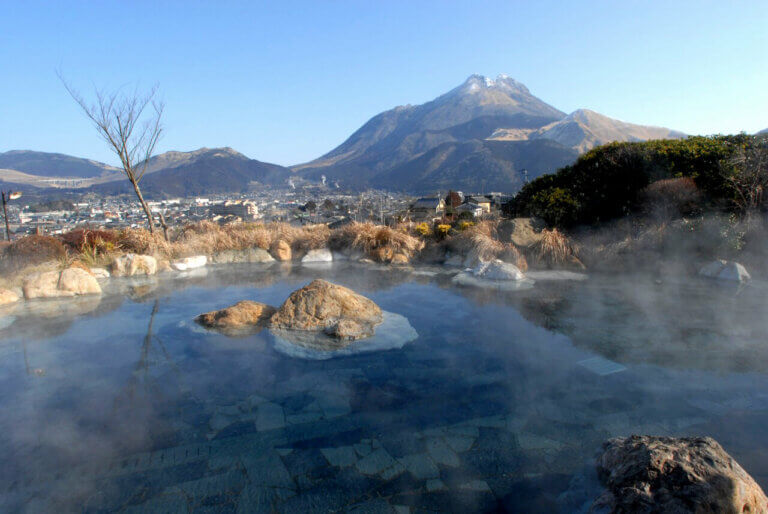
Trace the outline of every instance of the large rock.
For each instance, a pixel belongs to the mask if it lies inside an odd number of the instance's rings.
[[[720,280],[736,282],[746,282],[752,279],[744,266],[735,262],[723,260],[716,260],[709,263],[700,269],[699,274],[706,277]]]
[[[207,257],[204,255],[199,255],[175,260],[170,263],[171,268],[177,271],[185,271],[198,268],[204,267],[207,263]]]
[[[98,279],[106,279],[110,277],[110,274],[106,269],[102,268],[91,268],[90,271],[92,275]]]
[[[326,248],[322,248],[308,251],[307,253],[301,260],[302,263],[325,263],[333,261],[333,256],[330,250]]]
[[[125,254],[118,257],[112,262],[111,269],[112,276],[119,276],[153,275],[157,273],[158,267],[157,261],[154,257],[150,256],[134,254]]]
[[[292,293],[271,319],[269,325],[274,328],[294,330],[315,331],[327,330],[330,335],[352,340],[367,336],[373,333],[374,327],[382,321],[382,310],[372,301],[347,288],[318,279],[308,285]],[[353,322],[361,326],[354,326],[346,322]],[[333,328],[341,323],[341,327]]]
[[[604,452],[598,459],[598,474],[608,490],[593,503],[591,512],[597,513],[768,513],[768,500],[759,486],[744,469],[729,456],[717,442],[710,438],[681,438],[641,436],[611,439],[604,444]]]
[[[489,262],[482,262],[473,269],[472,273],[475,277],[487,280],[502,281],[502,280],[513,281],[526,279],[524,273],[516,266],[510,263],[506,263],[497,259]]]
[[[541,233],[546,226],[544,222],[538,218],[514,218],[514,219],[502,221],[497,228],[499,240],[505,243],[511,242],[518,247],[530,247],[539,242],[543,237]]]
[[[24,279],[22,290],[26,299],[63,297],[80,295],[101,294],[101,289],[95,277],[90,273],[80,268],[68,268],[62,271],[51,271],[34,274]]]
[[[5,305],[17,302],[19,300],[19,296],[13,291],[6,289],[0,288],[0,305]]]
[[[211,258],[211,262],[215,264],[244,263],[271,263],[276,260],[265,250],[260,248],[251,248],[244,250],[227,250],[214,254]]]
[[[202,314],[196,317],[195,321],[204,326],[225,331],[238,331],[249,328],[265,326],[267,322],[276,312],[275,308],[266,304],[245,300],[237,303],[227,308]]]
[[[290,245],[286,241],[282,240],[277,240],[271,245],[270,249],[270,253],[276,260],[281,261],[290,261],[292,257],[292,251]]]
[[[59,278],[58,289],[65,292],[70,292],[75,295],[101,294],[102,290],[95,276],[89,272],[82,269],[73,267],[63,270]]]

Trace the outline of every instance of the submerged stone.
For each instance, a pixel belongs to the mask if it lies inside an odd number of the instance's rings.
[[[723,260],[717,260],[709,263],[700,269],[699,274],[702,276],[719,280],[737,282],[747,282],[751,280],[751,276],[742,264],[735,262]]]
[[[171,268],[178,271],[185,271],[198,268],[204,267],[207,263],[208,259],[205,255],[199,255],[197,256],[188,257],[181,259],[175,260],[170,263]]]
[[[112,275],[117,276],[153,275],[157,273],[158,269],[158,261],[152,256],[133,254],[129,253],[115,258],[111,265],[111,271]]]
[[[326,248],[322,248],[308,251],[307,253],[301,260],[302,263],[325,263],[333,261],[333,256],[330,250]]]
[[[382,323],[376,327],[375,333],[369,337],[352,341],[329,336],[322,332],[297,331],[271,328],[274,339],[274,346],[277,351],[295,358],[315,360],[322,360],[363,353],[401,348],[406,344],[417,339],[418,334],[405,317],[400,315],[384,311]]]
[[[224,309],[208,312],[200,315],[195,318],[196,322],[204,326],[225,331],[235,331],[250,328],[259,327],[263,327],[276,311],[274,307],[258,302],[244,300]]]

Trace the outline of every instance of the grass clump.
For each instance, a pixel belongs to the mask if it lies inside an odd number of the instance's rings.
[[[384,226],[378,226],[371,223],[352,223],[331,233],[328,242],[329,246],[334,250],[345,251],[357,250],[380,262],[389,262],[398,254],[405,256],[409,259],[424,248],[424,241],[405,232]]]

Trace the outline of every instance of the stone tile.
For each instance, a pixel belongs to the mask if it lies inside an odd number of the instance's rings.
[[[384,499],[377,499],[354,505],[345,510],[344,512],[359,514],[391,514],[395,511]]]
[[[448,466],[455,467],[459,466],[460,460],[454,451],[441,439],[434,438],[427,441],[426,445],[428,453],[434,462]]]
[[[479,429],[477,426],[467,425],[455,425],[447,428],[447,432],[453,435],[466,436],[475,438],[479,437]]]
[[[401,474],[405,472],[405,468],[400,462],[396,461],[391,467],[387,468],[380,473],[381,478],[385,480],[391,480],[397,477]]]
[[[398,459],[399,461],[414,478],[423,479],[435,478],[439,477],[439,469],[426,453],[424,454],[411,454]]]
[[[446,489],[446,485],[439,479],[429,479],[426,483],[426,490],[429,492],[441,491]]]
[[[357,455],[353,447],[349,446],[343,446],[345,447],[331,448],[324,448],[320,450],[323,455],[332,466],[345,467],[354,465],[357,461]]]
[[[377,449],[367,456],[357,461],[356,468],[362,473],[366,475],[375,475],[380,473],[386,469],[395,465],[396,461],[383,449]]]
[[[259,456],[249,456],[242,459],[247,475],[249,483],[253,486],[274,487],[285,489],[295,489],[296,485],[279,455],[273,451],[269,451]]]
[[[270,487],[253,486],[249,484],[243,489],[237,502],[237,514],[247,514],[261,512],[277,512],[280,510],[278,506],[283,501],[296,495],[296,492],[290,489],[285,489]]]
[[[459,436],[446,436],[442,438],[448,446],[454,451],[459,453],[464,452],[470,449],[474,443],[475,438],[471,437]]]
[[[517,435],[517,440],[520,448],[524,450],[532,450],[536,449],[551,450],[557,450],[563,447],[563,444],[557,441],[544,437],[529,433],[521,433]]]
[[[312,423],[318,421],[323,418],[324,415],[322,411],[315,411],[313,412],[303,412],[296,414],[291,414],[286,416],[286,422],[290,425],[306,423]]]
[[[481,492],[490,492],[491,490],[488,484],[483,480],[479,480],[471,480],[461,485],[460,488],[464,490],[474,491]]]
[[[281,406],[270,402],[261,404],[258,408],[258,412],[256,422],[256,429],[260,432],[270,430],[280,429],[285,427],[285,419],[283,410]]]
[[[373,449],[371,445],[367,443],[361,442],[354,445],[354,449],[360,457],[364,457],[372,453]]]

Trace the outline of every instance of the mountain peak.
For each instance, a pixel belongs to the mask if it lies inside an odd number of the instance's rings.
[[[463,93],[475,93],[483,90],[494,89],[503,91],[507,93],[530,94],[530,92],[526,86],[505,74],[500,74],[494,79],[478,74],[474,74],[469,76],[459,89]]]

